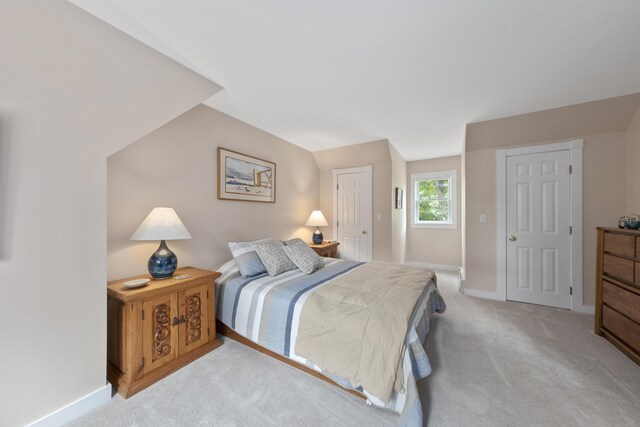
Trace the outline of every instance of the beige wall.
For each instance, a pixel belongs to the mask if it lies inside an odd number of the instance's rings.
[[[465,192],[466,196],[465,207],[465,288],[496,292],[497,287],[496,231],[497,232],[496,214],[497,192],[495,148],[465,152]],[[480,214],[487,214],[487,222],[481,224],[479,220]]]
[[[106,156],[214,94],[220,88],[63,0],[42,2],[18,0],[0,2],[0,198],[0,311],[5,322],[0,337],[3,347],[0,356],[0,426],[26,425],[106,385]]]
[[[626,147],[627,129],[640,103],[639,94],[611,99],[475,124],[468,125],[465,157],[466,171],[466,245],[465,252],[466,288],[493,292],[497,291],[496,226],[496,170],[495,149],[499,147],[523,146],[576,138],[584,138],[583,161],[583,305],[593,305],[595,288],[595,226],[617,226],[617,217],[626,212]],[[481,213],[487,214],[489,220],[485,225],[478,222]],[[582,132],[601,128],[602,133],[586,134]]]
[[[390,196],[392,177],[392,165],[388,140],[381,140],[366,143],[332,149],[317,151],[313,153],[319,170],[319,181],[320,207],[330,225],[322,230],[326,237],[333,236],[332,217],[333,169],[358,167],[368,165],[373,165],[373,181],[372,185],[373,193],[373,255],[373,260],[390,262],[393,258],[392,251],[392,229]],[[376,220],[377,214],[381,214],[381,221]]]
[[[584,305],[593,305],[595,301],[595,282],[596,250],[597,243],[595,227],[600,226],[617,227],[619,217],[627,211],[626,205],[625,140],[625,132],[604,134],[585,137],[585,145],[583,151],[583,294]]]
[[[461,163],[461,190],[460,195],[461,215],[460,220],[461,228],[461,266],[466,266],[466,260],[465,258],[466,254],[466,152],[462,151],[460,163]],[[464,273],[461,278],[464,280]]]
[[[443,158],[407,162],[407,184],[411,188],[411,174],[452,170],[456,170],[456,211],[457,225],[456,229],[416,228],[410,227],[411,217],[411,210],[414,204],[413,189],[408,187],[407,197],[407,221],[409,225],[407,229],[407,249],[406,258],[407,262],[415,262],[454,267],[462,266],[462,229],[461,222],[462,218],[461,197],[462,180],[461,171],[461,156],[454,156]]]
[[[640,214],[640,107],[636,113],[626,133],[626,164],[627,186],[627,212],[630,213]]]
[[[532,145],[539,144],[543,141],[566,140],[583,135],[590,135],[626,131],[632,119],[640,106],[640,93],[612,98],[537,112],[471,124],[467,125],[465,151],[474,151],[492,148],[499,148],[517,145]]]
[[[406,230],[407,224],[406,220],[407,206],[406,200],[407,182],[407,163],[401,155],[390,142],[389,147],[392,166],[391,196],[392,244],[392,262],[401,263],[405,262],[406,238]],[[403,202],[401,210],[396,208],[395,192],[397,187],[403,190]]]
[[[318,208],[318,172],[312,153],[204,105],[200,105],[110,157],[108,163],[108,275],[110,280],[146,273],[147,260],[157,247],[159,242],[131,242],[129,237],[154,206],[168,206],[174,208],[193,237],[189,240],[172,241],[167,244],[178,256],[180,266],[190,265],[205,268],[213,268],[232,258],[226,243],[230,241],[246,241],[269,237],[284,239],[299,237],[310,241],[313,228],[303,226],[311,211]],[[226,148],[276,163],[276,204],[216,199],[217,172],[217,147]]]

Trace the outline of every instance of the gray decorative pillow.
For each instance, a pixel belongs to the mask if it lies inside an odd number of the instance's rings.
[[[308,246],[302,239],[298,238],[294,238],[286,241],[284,241],[284,244],[288,246],[293,245],[301,244],[302,245]]]
[[[261,260],[270,276],[276,276],[284,272],[296,269],[296,266],[283,251],[284,243],[279,240],[269,239],[266,241],[254,242],[252,246]]]
[[[318,269],[324,267],[324,261],[317,253],[301,240],[297,238],[301,243],[297,242],[289,243],[283,247],[283,251],[300,270],[306,274],[310,274],[314,272]]]
[[[267,270],[251,244],[269,241],[272,239],[264,239],[253,242],[229,242],[228,246],[233,257],[238,267],[243,278],[253,277],[267,272]]]

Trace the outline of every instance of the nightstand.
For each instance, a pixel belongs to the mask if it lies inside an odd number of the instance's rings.
[[[319,255],[323,257],[337,258],[337,248],[340,243],[335,241],[333,242],[325,242],[318,244],[308,243],[309,246]]]
[[[221,345],[221,341],[216,338],[215,319],[215,280],[221,273],[190,267],[176,269],[175,275],[187,275],[191,277],[180,279],[151,280],[147,285],[137,288],[127,288],[124,283],[133,279],[150,278],[146,275],[108,282],[107,290],[107,378],[120,394],[127,398]]]

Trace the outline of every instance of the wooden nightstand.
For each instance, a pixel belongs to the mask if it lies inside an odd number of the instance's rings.
[[[318,255],[324,257],[337,258],[337,248],[340,243],[338,242],[324,242],[320,244],[307,243]]]
[[[187,275],[191,277],[179,280],[174,278],[150,281],[148,285],[132,289],[125,287],[123,283],[132,279],[149,278],[148,275],[113,281],[108,283],[107,330],[107,378],[120,394],[127,398],[221,345],[221,341],[216,338],[215,319],[215,280],[221,273],[189,267],[176,269],[175,275]]]

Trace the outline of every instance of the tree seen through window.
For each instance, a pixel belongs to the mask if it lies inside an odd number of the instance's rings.
[[[433,179],[427,180],[417,181],[417,199],[418,221],[423,222],[429,221],[440,222],[447,222],[450,220],[449,215],[450,211],[449,207],[450,199],[450,181],[447,179]]]

